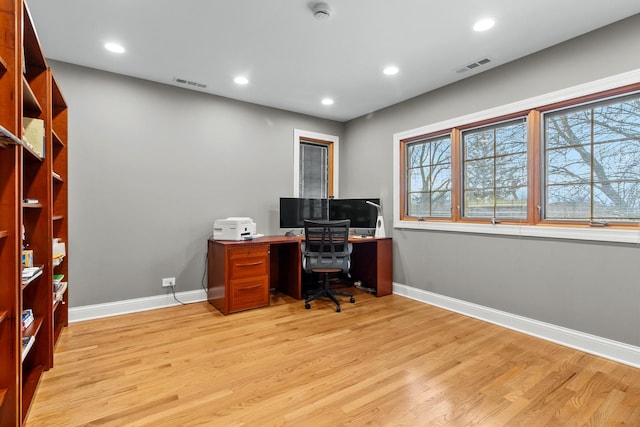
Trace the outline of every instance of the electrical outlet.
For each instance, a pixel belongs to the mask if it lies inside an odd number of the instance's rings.
[[[175,277],[171,277],[167,278],[163,278],[162,281],[162,287],[175,287]]]

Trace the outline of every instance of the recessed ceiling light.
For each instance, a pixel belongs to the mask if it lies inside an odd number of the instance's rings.
[[[115,53],[124,53],[125,51],[124,47],[121,45],[116,43],[110,42],[104,44],[104,47],[108,50]]]
[[[250,82],[249,81],[246,77],[242,76],[237,76],[239,77],[234,78],[234,82],[239,85],[246,85]]]
[[[325,98],[321,101],[323,105],[332,105],[334,102],[334,100],[330,98]]]
[[[494,20],[490,18],[485,18],[487,19],[482,19],[478,21],[474,24],[473,29],[474,31],[479,32],[485,31],[490,29],[495,25],[495,21]]]
[[[398,73],[399,71],[399,69],[397,67],[393,66],[388,66],[384,68],[383,73],[386,75],[394,75]]]

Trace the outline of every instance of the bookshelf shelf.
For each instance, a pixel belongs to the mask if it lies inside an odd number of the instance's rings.
[[[0,0],[0,28],[5,29],[0,47],[0,273],[0,361],[0,424],[18,427],[23,426],[43,371],[53,368],[55,342],[68,322],[68,289],[61,295],[61,300],[55,304],[52,290],[53,270],[68,277],[68,263],[54,265],[52,241],[55,236],[68,244],[68,183],[64,181],[68,175],[68,111],[66,102],[47,62],[25,0]],[[24,235],[40,268],[36,274],[23,282],[21,262]],[[23,331],[21,327],[23,309],[33,309],[35,321]],[[34,337],[23,345],[23,337]],[[33,122],[27,119],[36,119],[41,122]]]
[[[56,130],[52,130],[53,142],[57,145],[63,147],[65,146],[64,142],[60,138],[55,131]]]
[[[12,133],[2,126],[0,124],[0,142],[4,142],[6,144],[18,145],[22,146],[23,142]]]
[[[58,341],[60,336],[64,328],[64,325],[57,323],[54,330],[54,346]]]
[[[23,75],[23,106],[26,113],[28,113],[27,116],[32,117],[30,116],[37,117],[42,115],[43,109],[36,97],[27,79]]]
[[[41,209],[45,206],[43,204],[39,203],[23,203],[22,206],[23,208],[32,209]]]
[[[30,160],[39,162],[43,162],[44,158],[37,153],[23,141],[22,144],[25,154],[29,154],[25,156],[25,160]]]
[[[22,288],[23,290],[41,276],[42,276],[44,270],[44,266],[38,266],[39,270],[32,276],[28,278],[22,280]]]
[[[27,374],[23,376],[22,393],[22,411],[21,418],[23,421],[26,417],[27,413],[35,394],[36,390],[45,368],[43,365],[35,365]]]
[[[33,322],[26,328],[22,331],[23,336],[33,336],[37,338],[40,331],[44,322],[44,317],[42,316],[36,316]]]

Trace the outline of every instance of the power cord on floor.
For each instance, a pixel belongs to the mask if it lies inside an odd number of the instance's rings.
[[[175,289],[175,285],[171,286],[170,287],[172,291],[173,297],[176,301],[182,305],[184,305],[188,304],[178,299],[176,295]]]

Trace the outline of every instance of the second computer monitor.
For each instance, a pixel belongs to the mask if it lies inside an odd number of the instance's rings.
[[[357,199],[329,199],[329,220],[351,219],[351,223],[350,227],[353,229],[375,229],[377,216],[378,215],[377,208],[366,203],[366,201],[370,201],[380,206],[380,199],[375,198]]]

